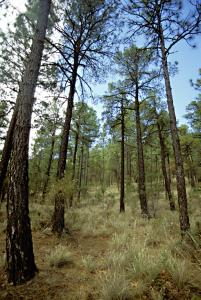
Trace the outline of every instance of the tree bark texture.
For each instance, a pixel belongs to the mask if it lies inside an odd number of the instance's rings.
[[[12,150],[9,174],[9,186],[7,206],[7,222],[6,241],[7,263],[7,271],[8,281],[13,283],[14,285],[26,282],[34,276],[37,270],[34,259],[30,220],[29,216],[28,193],[28,162],[29,136],[31,124],[31,118],[34,100],[34,94],[40,67],[43,50],[46,31],[51,1],[49,0],[41,0],[40,3],[39,12],[35,35],[34,35],[30,54],[25,69],[20,86],[17,117],[13,137]]]
[[[178,132],[176,121],[176,116],[174,106],[170,80],[165,44],[162,27],[160,26],[159,30],[159,34],[160,44],[162,56],[162,64],[164,76],[166,92],[168,108],[170,120],[170,127],[174,153],[176,170],[177,187],[178,199],[180,219],[180,227],[182,235],[190,229],[190,225],[189,220],[187,202],[187,196],[186,191],[184,171],[182,158],[180,142]]]
[[[15,125],[17,117],[17,102],[19,101],[16,101],[15,109],[14,110],[9,126],[4,144],[3,150],[2,152],[2,156],[0,164],[0,195],[1,195],[3,187],[3,185],[6,175],[8,167],[8,164],[9,162],[12,149],[12,142]]]
[[[65,223],[64,222],[64,197],[61,191],[59,191],[59,193],[55,195],[55,204],[54,209],[53,222],[52,231],[53,233],[62,234],[64,227]]]
[[[137,140],[137,150],[138,170],[138,188],[139,196],[140,200],[141,212],[143,216],[149,216],[148,209],[146,192],[145,177],[144,155],[143,150],[142,139],[141,126],[140,115],[140,111],[139,96],[138,83],[136,83],[136,88],[135,107],[136,126]]]

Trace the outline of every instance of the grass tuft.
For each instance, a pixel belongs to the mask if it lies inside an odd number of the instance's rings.
[[[100,282],[101,288],[100,286],[101,299],[104,300],[126,300],[133,299],[132,296],[130,283],[123,274],[119,274],[119,272],[112,272],[105,276],[106,277],[101,278]]]
[[[59,268],[72,263],[73,262],[72,255],[68,248],[67,247],[62,245],[58,245],[53,249],[47,257],[47,262],[50,267],[57,267]]]
[[[84,266],[87,270],[88,272],[93,273],[96,269],[96,264],[92,256],[88,255],[82,257],[82,262]]]

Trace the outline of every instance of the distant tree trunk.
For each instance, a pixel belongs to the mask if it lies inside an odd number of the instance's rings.
[[[61,234],[63,231],[65,225],[64,216],[64,200],[65,202],[64,196],[62,193],[62,191],[60,191],[55,195],[54,202],[55,202],[54,205],[55,205],[54,208],[55,209],[53,217],[54,219],[53,218],[52,232],[59,234]]]
[[[167,154],[166,153],[167,157],[166,162],[166,167],[169,183],[170,181],[170,186],[172,184],[171,175],[171,171],[170,160],[170,156],[166,148]]]
[[[125,205],[124,201],[125,193],[124,188],[125,182],[124,178],[125,172],[124,155],[124,150],[125,132],[124,115],[124,110],[123,101],[123,97],[121,100],[121,168],[120,175],[121,173],[120,182],[120,213],[123,212],[125,212]]]
[[[170,210],[174,211],[175,209],[175,205],[172,194],[171,187],[171,186],[167,172],[166,165],[166,149],[163,135],[162,134],[161,126],[160,125],[158,120],[157,119],[157,124],[159,140],[160,144],[161,156],[161,163],[162,169],[165,185],[165,189],[168,196],[169,202]]]
[[[138,83],[136,83],[136,88],[135,107],[136,124],[137,140],[137,149],[138,169],[138,189],[140,201],[141,211],[142,215],[147,216],[149,216],[148,209],[146,191],[145,180],[145,176],[144,157],[142,141],[141,125],[140,116],[140,111],[139,96]]]
[[[86,169],[85,174],[85,184],[87,188],[88,185],[88,176],[89,162],[89,145],[87,145],[87,151],[86,160],[85,171]]]
[[[2,156],[0,164],[0,195],[1,195],[3,187],[3,183],[5,179],[8,167],[8,164],[9,162],[12,149],[12,145],[13,135],[17,117],[17,108],[18,108],[17,104],[18,100],[16,102],[14,111],[11,119],[4,144],[3,150],[2,152]],[[19,96],[18,97],[19,99]]]
[[[12,152],[10,166],[10,175],[7,208],[7,222],[6,241],[7,263],[7,271],[8,281],[13,283],[14,285],[23,283],[34,277],[37,270],[34,259],[30,220],[29,216],[28,179],[28,162],[29,140],[29,136],[31,124],[31,118],[34,100],[34,94],[40,67],[44,44],[50,6],[51,0],[42,0],[38,3],[40,4],[36,29],[33,39],[31,50],[20,85],[19,102],[16,123],[13,137]]]
[[[192,188],[195,188],[196,184],[196,176],[194,166],[193,160],[191,152],[191,149],[189,149],[188,157],[189,161],[189,165],[190,179],[190,183]]]
[[[59,157],[58,166],[57,176],[58,180],[61,180],[64,176],[66,165],[67,153],[69,137],[71,120],[72,118],[73,106],[75,90],[77,76],[78,62],[78,55],[76,52],[74,58],[74,63],[72,77],[70,83],[70,89],[68,99],[68,103],[65,121],[64,123],[62,136],[61,140],[61,144]],[[60,196],[56,196],[55,199],[55,204],[53,217],[52,222],[52,231],[55,233],[61,234],[64,228],[65,224],[64,219],[64,215],[65,211],[64,206],[65,199],[61,199],[63,194],[62,195],[62,191],[60,191]]]
[[[79,126],[77,126],[77,130],[75,134],[75,142],[73,156],[73,162],[72,177],[72,182],[74,181],[75,177],[76,164],[77,154],[78,147],[79,137]],[[73,191],[72,194],[70,197],[69,202],[69,206],[72,207],[73,203]]]
[[[127,147],[127,152],[126,150],[127,156],[127,175],[129,184],[131,184],[131,155],[130,150],[128,145]]]
[[[190,179],[191,187],[194,188],[195,188],[196,184],[195,176],[194,171],[191,167],[190,170],[190,177],[191,181]]]
[[[75,143],[74,147],[73,160],[73,165],[72,176],[72,180],[74,180],[75,176],[76,163],[77,153],[79,139],[79,135],[78,130],[75,134]]]
[[[175,160],[176,171],[177,187],[178,199],[180,219],[180,227],[182,236],[190,229],[190,225],[189,220],[187,204],[187,196],[186,191],[185,180],[181,150],[180,143],[177,126],[172,93],[169,73],[167,59],[167,55],[166,51],[164,38],[163,34],[163,30],[161,26],[159,26],[159,36],[162,55],[162,62],[165,84],[166,92],[168,108],[170,120],[170,127],[173,145],[174,154]],[[160,19],[159,20],[159,24],[161,24]]]
[[[83,162],[84,148],[82,144],[81,148],[80,163],[80,170],[79,175],[78,190],[78,202],[79,202],[81,194],[82,181],[83,167]]]
[[[45,180],[43,188],[43,194],[42,192],[43,198],[44,198],[46,194],[47,190],[48,183],[49,181],[50,173],[52,162],[54,149],[55,141],[56,128],[54,128],[52,132],[51,142],[51,146],[49,156],[47,167],[47,168],[45,176]]]

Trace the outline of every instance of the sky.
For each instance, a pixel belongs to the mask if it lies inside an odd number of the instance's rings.
[[[196,49],[192,49],[191,47],[184,42],[180,42],[174,50],[175,52],[171,56],[170,61],[178,61],[178,72],[175,76],[171,78],[171,82],[174,101],[176,114],[180,124],[186,122],[184,117],[186,107],[191,101],[195,99],[197,95],[197,90],[196,92],[189,82],[191,78],[194,82],[198,77],[199,73],[198,72],[199,68],[201,68],[201,40],[200,35],[196,40],[196,45],[197,45]],[[24,11],[24,6],[25,0],[10,0],[10,2],[13,6],[17,7],[19,11]],[[107,89],[107,84],[103,84],[105,85],[100,85],[95,87],[95,92],[103,94]],[[101,105],[98,105],[97,108],[99,117],[100,115]],[[0,21],[1,28],[4,24]],[[108,83],[113,79],[108,78]]]

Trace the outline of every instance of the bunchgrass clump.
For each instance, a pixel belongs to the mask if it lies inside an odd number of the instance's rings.
[[[73,262],[72,255],[72,254],[67,247],[62,245],[58,245],[52,250],[51,251],[49,255],[47,255],[46,259],[49,266],[52,267],[57,267],[59,268],[72,263]]]
[[[100,287],[101,299],[104,300],[127,300],[132,299],[131,288],[130,283],[126,278],[124,274],[121,274],[117,271],[115,271],[110,273],[105,276],[100,278]]]
[[[82,257],[82,262],[84,266],[87,270],[88,272],[93,273],[96,269],[96,264],[92,256],[88,255]]]
[[[198,275],[199,273],[196,265],[192,264],[191,262],[186,259],[181,259],[175,258],[172,256],[170,256],[167,262],[167,268],[173,280],[177,287],[181,289],[185,287],[187,285],[196,287],[200,286],[201,282],[201,276]]]

